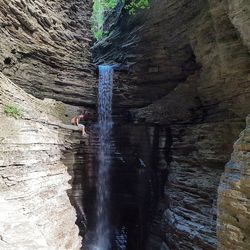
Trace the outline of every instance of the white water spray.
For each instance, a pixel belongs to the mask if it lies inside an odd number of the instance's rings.
[[[111,248],[110,241],[110,230],[108,214],[108,207],[109,203],[110,195],[109,185],[110,175],[109,171],[111,166],[111,142],[112,124],[113,126],[112,117],[112,101],[113,79],[113,70],[111,66],[101,65],[99,68],[99,79],[98,102],[98,111],[99,117],[98,121],[99,133],[99,145],[98,156],[99,164],[97,190],[97,229],[96,227],[97,240],[96,245],[94,249],[99,250],[107,250]]]

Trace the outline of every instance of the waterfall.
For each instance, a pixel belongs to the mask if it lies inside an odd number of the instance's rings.
[[[95,249],[102,250],[106,250],[110,249],[110,238],[108,213],[109,197],[110,199],[109,182],[110,178],[109,175],[109,171],[111,164],[111,144],[112,122],[112,101],[113,79],[113,70],[111,66],[101,65],[99,68],[99,78],[98,101],[98,112],[99,116],[98,120],[99,134],[99,143],[98,158],[99,162],[97,190],[97,226],[96,231],[97,237],[97,241]]]

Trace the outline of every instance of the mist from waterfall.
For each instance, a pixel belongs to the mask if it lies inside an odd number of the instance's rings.
[[[107,250],[111,248],[110,239],[110,229],[108,212],[108,208],[110,197],[110,178],[111,156],[111,136],[113,123],[112,120],[112,101],[113,79],[113,70],[111,66],[101,65],[99,68],[99,77],[98,100],[98,112],[99,116],[98,120],[99,136],[98,163],[99,162],[98,171],[97,194],[97,218],[96,235],[97,239],[95,248],[93,249],[100,250]]]

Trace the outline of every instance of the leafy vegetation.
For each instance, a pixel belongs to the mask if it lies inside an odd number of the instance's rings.
[[[4,107],[4,111],[7,116],[12,117],[16,119],[21,118],[22,116],[22,114],[20,110],[16,107],[12,105],[7,105]]]
[[[125,6],[125,9],[128,10],[129,14],[131,15],[135,15],[137,10],[140,9],[144,9],[149,7],[149,0],[133,0]]]
[[[94,0],[93,7],[91,22],[92,24],[92,31],[96,39],[99,40],[104,36],[103,26],[104,22],[104,16],[106,11],[111,10],[117,5],[118,0]]]
[[[92,31],[96,39],[99,40],[103,38],[105,34],[104,35],[103,27],[105,15],[106,12],[111,10],[115,8],[119,0],[93,0],[93,8],[91,21],[92,25]],[[127,10],[130,15],[135,15],[137,10],[142,9],[149,7],[149,1],[151,0],[129,0],[131,1],[121,0],[126,2],[124,9]]]

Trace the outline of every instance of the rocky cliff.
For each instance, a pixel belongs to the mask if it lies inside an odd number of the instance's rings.
[[[168,165],[169,175],[165,187],[165,199],[159,207],[159,212],[156,217],[157,230],[152,230],[152,234],[163,242],[164,246],[173,249],[215,249],[217,245],[216,232],[216,213],[217,189],[224,166],[228,160],[232,151],[232,145],[238,134],[243,129],[245,116],[249,113],[250,74],[249,33],[248,29],[249,21],[249,3],[245,1],[229,1],[203,0],[199,1],[181,0],[160,1],[152,0],[149,10],[145,10],[132,17],[127,15],[125,11],[116,19],[116,23],[111,30],[109,36],[95,46],[94,53],[97,63],[102,61],[127,65],[128,72],[117,72],[116,80],[115,101],[118,106],[145,106],[144,108],[132,110],[133,117],[139,121],[154,123],[167,124],[171,129],[172,144],[171,151],[172,162]]]
[[[243,127],[243,119],[249,112],[250,78],[250,40],[249,25],[250,7],[247,0],[152,0],[149,10],[144,10],[130,17],[122,7],[117,14],[106,20],[114,20],[108,37],[96,44],[93,50],[96,64],[104,62],[118,64],[119,73],[115,76],[114,102],[118,106],[134,108],[131,112],[137,121],[167,125],[172,144],[168,154],[169,160],[161,167],[169,172],[165,187],[164,196],[160,202],[157,213],[154,218],[151,234],[151,249],[156,248],[154,238],[162,249],[213,249],[217,248],[216,225],[217,190],[224,167],[230,156],[233,142]],[[38,100],[27,94],[1,74],[0,95],[1,136],[0,163],[1,186],[0,249],[16,249],[21,245],[29,249],[77,249],[81,244],[75,224],[75,213],[69,202],[66,192],[69,176],[61,160],[62,154],[68,133],[62,126],[56,115],[62,106],[47,100]],[[39,98],[48,97],[72,104],[93,105],[96,93],[93,74],[94,68],[90,62],[90,50],[91,36],[89,30],[90,1],[14,0],[0,0],[0,29],[1,33],[0,54],[0,70],[23,89]],[[220,249],[234,249],[236,244],[240,248],[249,247],[246,237],[248,233],[247,224],[242,222],[247,216],[245,203],[248,202],[245,163],[247,155],[247,128],[236,145],[232,160],[226,167],[226,171],[222,178],[219,193],[219,221],[218,234]],[[6,116],[4,109],[7,104],[17,105],[23,113],[22,118],[17,120]],[[230,245],[225,241],[231,236]],[[70,195],[79,195],[73,191]]]
[[[248,115],[246,129],[240,134],[240,138],[234,143],[234,151],[229,162],[226,165],[225,171],[222,175],[218,192],[219,193],[218,200],[218,231],[219,245],[218,249],[235,249],[235,245],[239,249],[250,249],[250,240],[249,236],[250,220],[250,216],[249,212],[250,208],[250,195],[250,176],[249,172],[250,146],[250,118]]]
[[[135,16],[129,16],[124,10],[107,38],[94,46],[94,58],[97,63],[104,62],[126,64],[129,69],[128,74],[120,74],[119,80],[116,84],[117,104],[133,106],[138,103],[144,105],[165,96],[181,83],[190,82],[189,77],[191,77],[192,87],[200,91],[193,98],[200,98],[205,110],[208,109],[219,115],[225,113],[230,116],[229,110],[236,109],[235,113],[241,112],[246,109],[240,98],[248,93],[247,75],[249,71],[249,32],[244,30],[249,21],[249,5],[243,1],[237,5],[237,1],[217,1],[211,0],[189,1],[185,0],[177,1],[163,1],[159,2],[152,0],[149,10],[141,11]],[[233,102],[227,102],[233,97]]]
[[[75,224],[76,218],[76,214],[74,209],[70,202],[66,192],[70,187],[68,183],[70,177],[65,166],[62,162],[62,151],[69,146],[68,140],[69,132],[63,126],[59,118],[64,116],[64,105],[60,103],[48,99],[41,101],[26,93],[0,73],[0,121],[1,126],[0,135],[0,203],[1,210],[0,217],[0,249],[6,250],[23,249],[79,249],[81,242],[78,234],[79,230]],[[18,108],[22,118],[16,119],[11,117],[11,113],[6,112],[7,105]]]
[[[95,82],[91,60],[90,46],[92,39],[89,22],[90,12],[90,1],[86,0],[84,1],[76,0],[70,1],[62,0],[53,1],[39,0],[35,1],[21,0],[0,0],[0,29],[1,35],[0,52],[0,70],[13,81],[24,89],[29,93],[39,98],[48,97],[68,103],[79,105],[84,105],[93,104],[95,100]]]

